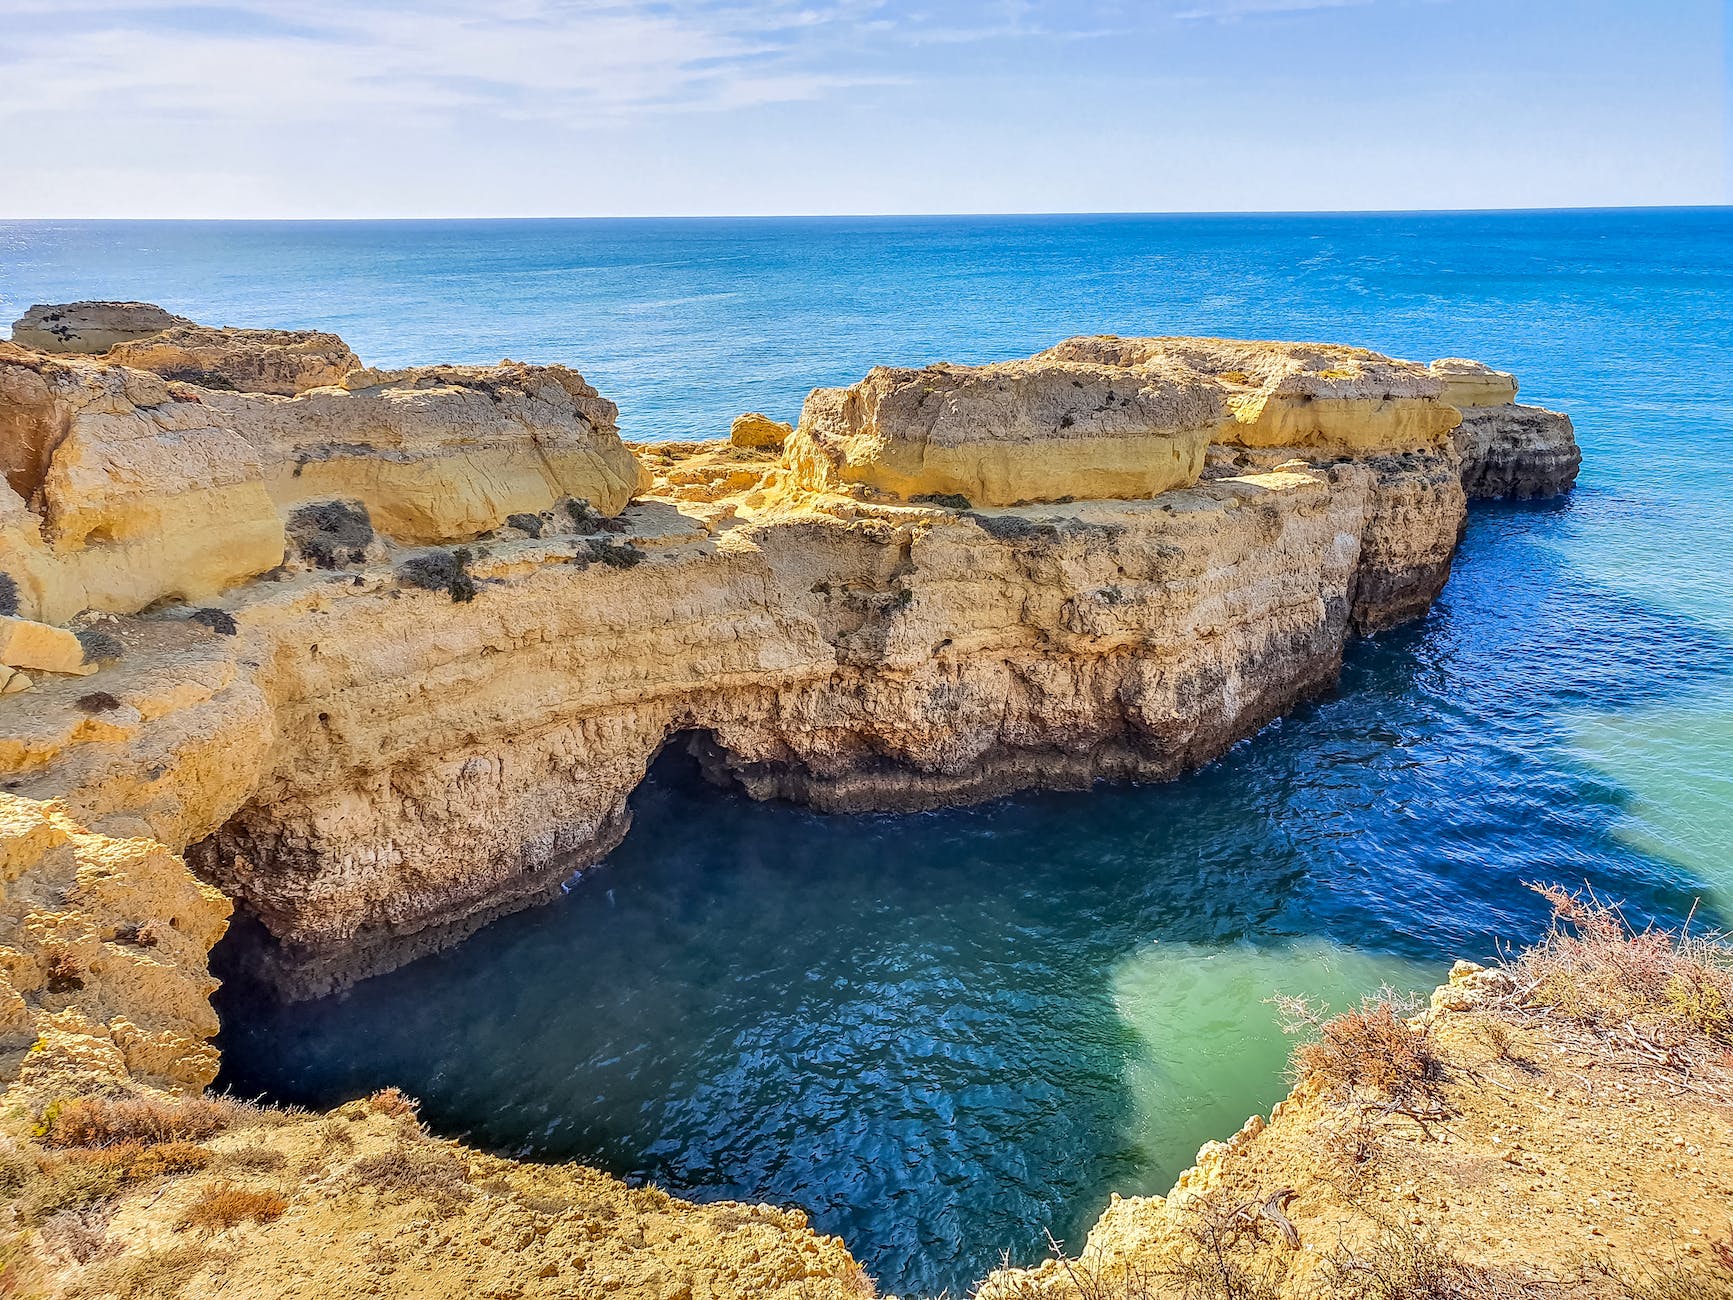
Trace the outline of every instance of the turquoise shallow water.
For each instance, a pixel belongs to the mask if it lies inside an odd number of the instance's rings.
[[[1696,900],[1725,924],[1733,907],[1733,213],[1718,211],[1405,216],[241,225],[0,225],[0,316],[37,300],[140,296],[204,320],[335,327],[370,361],[533,359],[570,361],[619,402],[628,437],[713,436],[744,408],[791,418],[809,385],[854,379],[872,363],[1017,356],[1083,330],[1331,338],[1417,358],[1466,353],[1519,372],[1527,399],[1571,411],[1586,455],[1582,484],[1566,503],[1476,508],[1451,585],[1429,619],[1353,647],[1340,691],[1172,785],[1024,797],[969,810],[905,817],[830,818],[711,791],[669,764],[637,795],[637,824],[624,846],[553,905],[498,922],[461,948],[325,1001],[276,1010],[233,994],[223,1004],[226,1085],[320,1105],[390,1082],[423,1096],[436,1127],[506,1151],[584,1160],[688,1194],[799,1203],[897,1291],[962,1290],[999,1258],[1034,1259],[1046,1227],[1075,1244],[1112,1191],[1163,1190],[1197,1149],[1280,1096],[1283,1044],[1265,999],[1276,990],[1345,999],[1379,980],[1429,987],[1450,962],[1533,936],[1543,916],[1524,879],[1589,880],[1643,914],[1676,919]]]

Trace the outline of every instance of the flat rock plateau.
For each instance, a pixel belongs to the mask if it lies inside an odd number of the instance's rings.
[[[1346,641],[1423,615],[1446,582],[1469,498],[1567,492],[1581,462],[1567,416],[1517,403],[1514,377],[1460,358],[1419,365],[1344,346],[1174,338],[1076,338],[1023,361],[872,371],[851,387],[813,392],[795,428],[744,415],[728,440],[627,445],[613,404],[569,368],[518,364],[369,369],[334,334],[199,326],[142,303],[34,307],[0,350],[0,1067],[8,1088],[2,1169],[14,1199],[3,1276],[26,1294],[867,1296],[874,1288],[839,1240],[814,1234],[798,1210],[691,1204],[578,1167],[517,1164],[431,1137],[394,1092],[314,1116],[203,1098],[217,1071],[208,954],[236,912],[259,924],[252,972],[291,998],[321,994],[454,942],[604,857],[628,829],[627,799],[665,745],[687,746],[715,782],[828,811],[915,810],[1105,780],[1161,781],[1196,767],[1337,682]],[[1170,1198],[1115,1202],[1081,1258],[988,1280],[990,1295],[1097,1295],[1092,1279],[1202,1258],[1190,1204],[1220,1208],[1212,1249],[1292,1252],[1269,1292],[1175,1289],[1147,1294],[1308,1295],[1339,1261],[1325,1246],[1437,1231],[1468,1259],[1561,1286],[1592,1229],[1635,1261],[1710,1244],[1733,1194],[1724,1065],[1701,1064],[1697,1091],[1648,1080],[1595,1091],[1612,1048],[1531,1014],[1506,973],[1464,970],[1406,1030],[1440,1056],[1437,1106],[1377,1113],[1304,1077],[1276,1116],[1207,1151]],[[1344,1193],[1298,1157],[1362,1114],[1389,1158],[1349,1163],[1364,1179]],[[1570,1189],[1615,1167],[1644,1182],[1645,1212]],[[1571,1294],[1623,1294],[1578,1268]]]

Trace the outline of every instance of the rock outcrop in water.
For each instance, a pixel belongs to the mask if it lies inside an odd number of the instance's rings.
[[[854,389],[818,391],[780,452],[709,443],[646,451],[643,468],[616,435],[614,406],[562,367],[367,369],[293,397],[201,389],[118,366],[14,352],[0,356],[13,504],[0,565],[16,582],[24,615],[55,623],[86,607],[129,613],[164,598],[222,601],[209,622],[170,610],[126,625],[139,646],[101,678],[118,705],[98,728],[49,680],[16,702],[0,758],[21,794],[61,798],[93,828],[148,834],[191,857],[274,936],[273,975],[298,992],[314,992],[414,955],[540,896],[611,849],[627,828],[626,799],[664,743],[691,744],[715,779],[828,810],[919,809],[1105,779],[1163,780],[1201,764],[1335,681],[1345,640],[1422,614],[1444,583],[1464,515],[1463,474],[1484,485],[1527,474],[1523,436],[1485,443],[1472,472],[1458,460],[1439,374],[1356,349],[1210,340],[1086,338],[1063,343],[1030,363],[875,372]],[[470,540],[510,523],[509,540],[400,558],[398,548]],[[339,514],[362,531],[318,544]]]
[[[1452,361],[1430,369],[1353,349],[1211,340],[1073,339],[1026,363],[874,372],[852,389],[815,392],[797,429],[782,438],[628,448],[611,404],[564,367],[363,368],[293,395],[249,392],[219,355],[198,362],[229,382],[215,389],[116,364],[0,345],[0,570],[18,645],[60,642],[64,655],[0,701],[9,931],[0,1012],[17,1050],[3,1062],[19,1088],[197,1087],[211,1077],[205,953],[223,927],[221,891],[271,936],[258,965],[289,994],[317,993],[451,941],[493,916],[533,901],[609,851],[627,829],[627,798],[663,745],[690,745],[714,780],[828,810],[919,809],[1106,779],[1162,780],[1199,765],[1336,681],[1346,639],[1422,614],[1447,578],[1468,495],[1566,486],[1576,470],[1568,420],[1514,405],[1495,373]],[[804,1227],[778,1224],[778,1286],[798,1280]],[[852,1261],[819,1253],[823,1295],[859,1285]],[[159,920],[175,933],[137,942]]]

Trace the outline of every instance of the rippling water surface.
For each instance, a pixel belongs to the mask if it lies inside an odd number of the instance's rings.
[[[1725,924],[1733,899],[1733,215],[1721,211],[1328,217],[338,224],[0,225],[0,309],[87,296],[147,298],[206,321],[334,327],[370,362],[526,359],[572,362],[620,404],[627,437],[715,436],[744,408],[792,419],[808,386],[854,379],[874,362],[976,361],[1028,353],[1072,332],[1193,333],[1337,339],[1420,359],[1464,353],[1519,372],[1527,399],[1571,411],[1587,458],[1581,486],[1566,503],[1476,508],[1451,585],[1429,619],[1353,647],[1340,690],[1175,784],[1012,799],[973,809],[903,817],[828,817],[715,792],[667,763],[636,796],[637,823],[624,846],[553,905],[496,923],[465,945],[332,999],[276,1010],[233,995],[225,1003],[225,1084],[321,1106],[391,1082],[421,1096],[436,1127],[507,1152],[583,1160],[690,1195],[797,1203],[846,1241],[891,1291],[963,1290],[999,1257],[1036,1258],[1046,1228],[1075,1245],[1110,1193],[1163,1190],[1198,1148],[1279,1097],[1285,1049],[1266,998],[1304,991],[1341,1003],[1376,983],[1430,987],[1450,962],[1534,935],[1542,917],[1525,879],[1588,880],[1646,914],[1677,918],[1695,899]]]

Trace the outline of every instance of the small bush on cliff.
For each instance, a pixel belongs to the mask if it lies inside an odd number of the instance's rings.
[[[79,696],[74,702],[74,706],[83,713],[95,714],[121,708],[121,701],[110,692],[98,691]]]
[[[16,582],[6,573],[0,571],[0,616],[16,616],[19,608],[19,598]]]
[[[206,607],[195,610],[190,616],[188,621],[207,627],[218,635],[227,636],[235,636],[238,632],[238,624],[232,615],[226,611],[216,607]]]
[[[95,628],[76,629],[75,635],[83,650],[83,662],[88,665],[103,665],[119,661],[125,653],[124,643],[111,634]]]
[[[633,546],[597,539],[587,543],[587,554],[589,558],[612,567],[631,568],[646,559],[644,553]]]
[[[532,538],[541,538],[543,522],[538,515],[526,513],[515,513],[508,516],[505,521],[506,526],[511,527],[526,534]]]
[[[437,1146],[423,1148],[404,1142],[388,1150],[356,1160],[348,1172],[352,1184],[371,1187],[387,1198],[416,1198],[429,1200],[440,1213],[452,1213],[472,1195],[467,1165],[453,1153]]]
[[[40,1135],[45,1146],[52,1148],[94,1148],[129,1142],[148,1145],[179,1141],[198,1142],[230,1127],[237,1104],[203,1097],[169,1098],[143,1096],[123,1099],[81,1098],[51,1104],[44,1114]]]
[[[1448,1115],[1443,1088],[1449,1075],[1429,1036],[1427,1027],[1410,1025],[1389,990],[1343,1014],[1329,1019],[1302,998],[1277,998],[1288,1032],[1309,1032],[1316,1036],[1295,1049],[1292,1070],[1299,1080],[1317,1080],[1342,1104],[1371,1101],[1386,1112],[1405,1114],[1421,1122]]]
[[[1442,1244],[1434,1227],[1383,1223],[1376,1239],[1357,1251],[1340,1245],[1325,1258],[1321,1275],[1326,1295],[1344,1300],[1516,1300],[1538,1293],[1522,1280],[1508,1272],[1474,1265],[1451,1254]]]
[[[366,548],[373,542],[375,534],[366,505],[358,500],[335,499],[310,503],[294,510],[287,519],[286,532],[302,561],[322,569],[333,569],[364,561]]]
[[[472,556],[467,549],[460,548],[455,551],[436,550],[423,552],[407,557],[398,564],[395,570],[398,580],[405,585],[425,590],[445,590],[454,602],[463,603],[474,599],[477,588],[473,578],[467,570]]]
[[[187,1208],[175,1225],[177,1231],[196,1230],[206,1235],[227,1231],[247,1221],[262,1224],[278,1219],[288,1208],[288,1200],[278,1192],[246,1189],[227,1182],[209,1188]]]

